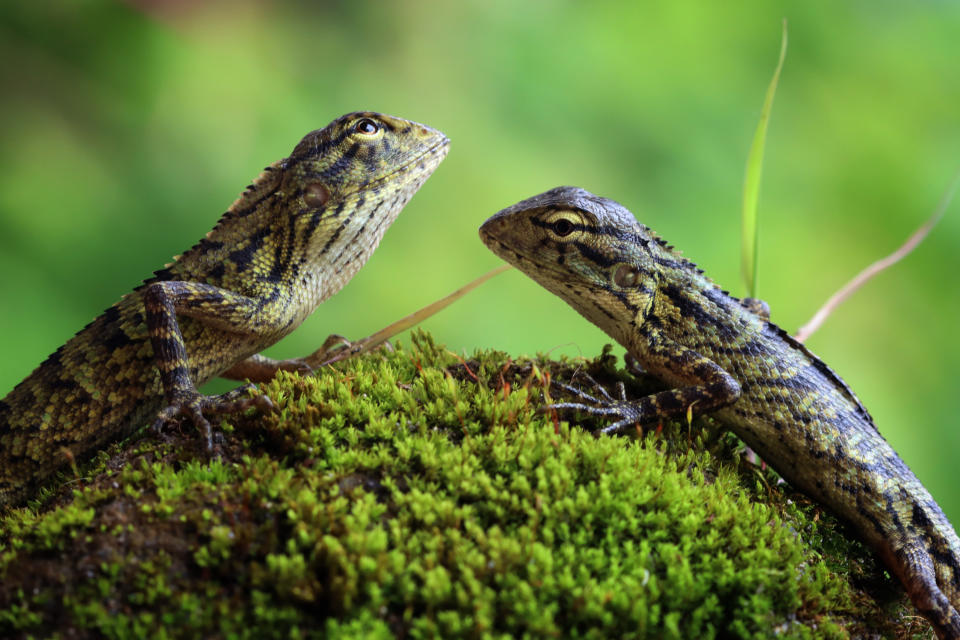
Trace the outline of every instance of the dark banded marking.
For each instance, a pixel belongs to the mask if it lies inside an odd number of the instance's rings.
[[[360,142],[356,142],[345,150],[341,156],[327,169],[323,173],[324,179],[332,181],[336,179],[336,177],[354,167],[354,159],[361,147]]]
[[[659,287],[659,292],[668,298],[671,305],[685,318],[690,319],[702,326],[714,326],[724,330],[730,328],[727,319],[709,309],[705,308],[699,301],[685,292],[675,283],[669,282]]]
[[[568,221],[571,227],[571,231],[577,231],[596,236],[604,236],[616,238],[625,242],[647,249],[649,243],[647,239],[632,231],[613,226],[599,226],[589,225]],[[546,229],[552,230],[553,225],[537,217],[532,217],[528,220],[535,226]],[[546,210],[557,211],[567,210],[566,208],[554,207]]]
[[[248,270],[252,261],[253,261],[263,245],[266,239],[270,234],[270,229],[266,228],[262,228],[253,233],[241,247],[229,253],[227,258],[235,265],[235,269],[239,272]]]
[[[344,254],[356,241],[364,233],[369,222],[376,216],[384,201],[380,200],[374,204],[361,226],[355,231],[349,241],[343,243],[343,247],[340,252],[331,262],[336,265],[345,266],[350,262],[343,263]],[[380,224],[388,221],[380,220]],[[379,230],[379,224],[374,228]],[[340,269],[336,270],[339,274]]]
[[[319,256],[324,256],[337,240],[342,232],[348,226],[348,221],[344,221],[336,227],[336,228],[325,243],[320,252]]]
[[[293,256],[300,243],[297,227],[299,223],[298,216],[288,216],[283,242],[277,243],[274,249],[273,263],[269,273],[266,277],[267,281],[276,283],[285,278],[290,278]]]
[[[603,268],[609,268],[618,263],[613,257],[605,255],[593,247],[586,243],[581,241],[573,241],[568,244],[574,247],[582,256],[597,265]]]
[[[608,285],[604,287],[605,291],[616,298],[622,306],[634,314],[638,313],[640,311],[640,307],[632,302],[629,298],[628,294],[612,287]]]

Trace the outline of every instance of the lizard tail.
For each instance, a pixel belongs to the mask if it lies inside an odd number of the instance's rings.
[[[935,551],[929,550],[919,543],[912,543],[892,553],[893,561],[887,563],[897,574],[918,611],[930,621],[939,638],[955,640],[960,639],[960,616],[956,604],[956,585],[943,581],[940,558],[937,558]]]
[[[932,623],[939,638],[960,640],[960,540],[939,506],[930,498],[926,501],[914,501],[909,529],[913,529],[909,538],[895,547],[886,542],[878,550],[888,566],[897,574],[916,608]]]
[[[949,601],[952,614],[952,636],[945,636],[960,639],[960,541],[951,525],[937,505],[933,502],[934,512],[930,516],[939,516],[939,522],[932,520],[936,524],[931,525],[928,519],[926,539],[930,542],[928,552],[933,560],[938,585],[945,596]]]

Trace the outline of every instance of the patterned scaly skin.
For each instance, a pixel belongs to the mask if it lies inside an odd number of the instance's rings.
[[[183,413],[204,431],[210,448],[210,426],[203,414],[234,411],[255,403],[266,408],[270,401],[250,394],[250,384],[219,396],[202,396],[196,388],[215,376],[262,381],[280,369],[308,370],[317,359],[278,361],[255,355],[295,329],[320,303],[341,289],[367,260],[396,216],[446,155],[449,143],[444,134],[414,122],[375,113],[353,113],[305,136],[288,157],[268,167],[231,206],[205,238],[99,316],[54,353],[0,402],[0,510],[24,499],[59,467],[133,431],[154,415],[159,425]]]
[[[936,502],[878,432],[868,412],[842,380],[818,358],[767,319],[755,302],[746,304],[728,295],[618,203],[572,187],[560,187],[516,204],[489,218],[480,229],[480,237],[491,250],[564,300],[625,347],[644,369],[676,388],[628,402],[612,401],[597,407],[575,403],[555,405],[621,418],[605,432],[631,424],[684,415],[690,406],[697,413],[710,413],[728,426],[790,482],[847,520],[901,581],[915,605],[942,638],[960,638],[960,541]]]

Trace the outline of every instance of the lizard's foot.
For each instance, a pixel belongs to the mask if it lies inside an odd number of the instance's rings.
[[[233,413],[256,407],[264,411],[273,410],[273,404],[268,397],[259,393],[250,396],[250,391],[255,389],[255,385],[248,383],[228,392],[213,396],[204,395],[195,390],[178,393],[158,414],[152,425],[155,430],[160,431],[165,425],[181,414],[188,416],[205,437],[207,452],[213,451],[212,426],[203,413]]]
[[[319,349],[304,358],[300,359],[300,362],[314,370],[318,369],[324,365],[344,358],[349,356],[355,344],[345,337],[338,334],[331,334],[323,343]]]
[[[221,373],[221,376],[228,379],[253,382],[266,382],[272,380],[280,370],[299,374],[305,376],[314,373],[314,368],[304,358],[297,358],[282,360],[277,360],[257,354],[236,364],[227,370]]]
[[[597,431],[597,433],[609,434],[616,433],[632,425],[642,423],[642,413],[637,406],[629,402],[626,398],[625,388],[622,382],[617,383],[619,399],[612,397],[605,388],[586,373],[580,373],[602,398],[595,397],[573,386],[554,381],[554,385],[584,401],[585,402],[569,402],[555,403],[545,406],[544,410],[558,409],[579,411],[593,415],[620,418],[617,421]]]
[[[344,337],[336,334],[331,334],[319,349],[300,361],[315,369],[371,351],[375,348],[379,347],[391,352],[395,350],[389,341],[378,337],[378,333],[358,341],[351,341]]]

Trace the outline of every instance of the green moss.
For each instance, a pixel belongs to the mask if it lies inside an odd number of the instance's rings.
[[[285,375],[262,387],[278,406],[275,414],[239,416],[225,429],[221,457],[209,459],[191,429],[116,446],[88,465],[86,477],[4,517],[0,534],[0,634],[68,635],[78,630],[108,637],[169,636],[306,637],[414,637],[841,638],[871,633],[892,637],[930,637],[900,591],[862,546],[846,538],[834,519],[780,483],[774,474],[740,459],[738,442],[709,423],[669,424],[632,437],[598,437],[538,411],[548,377],[568,380],[575,367],[586,367],[604,383],[626,378],[607,351],[591,364],[510,358],[499,352],[478,353],[465,362],[417,333],[413,347],[361,357],[307,378]],[[646,383],[630,381],[639,394]]]

